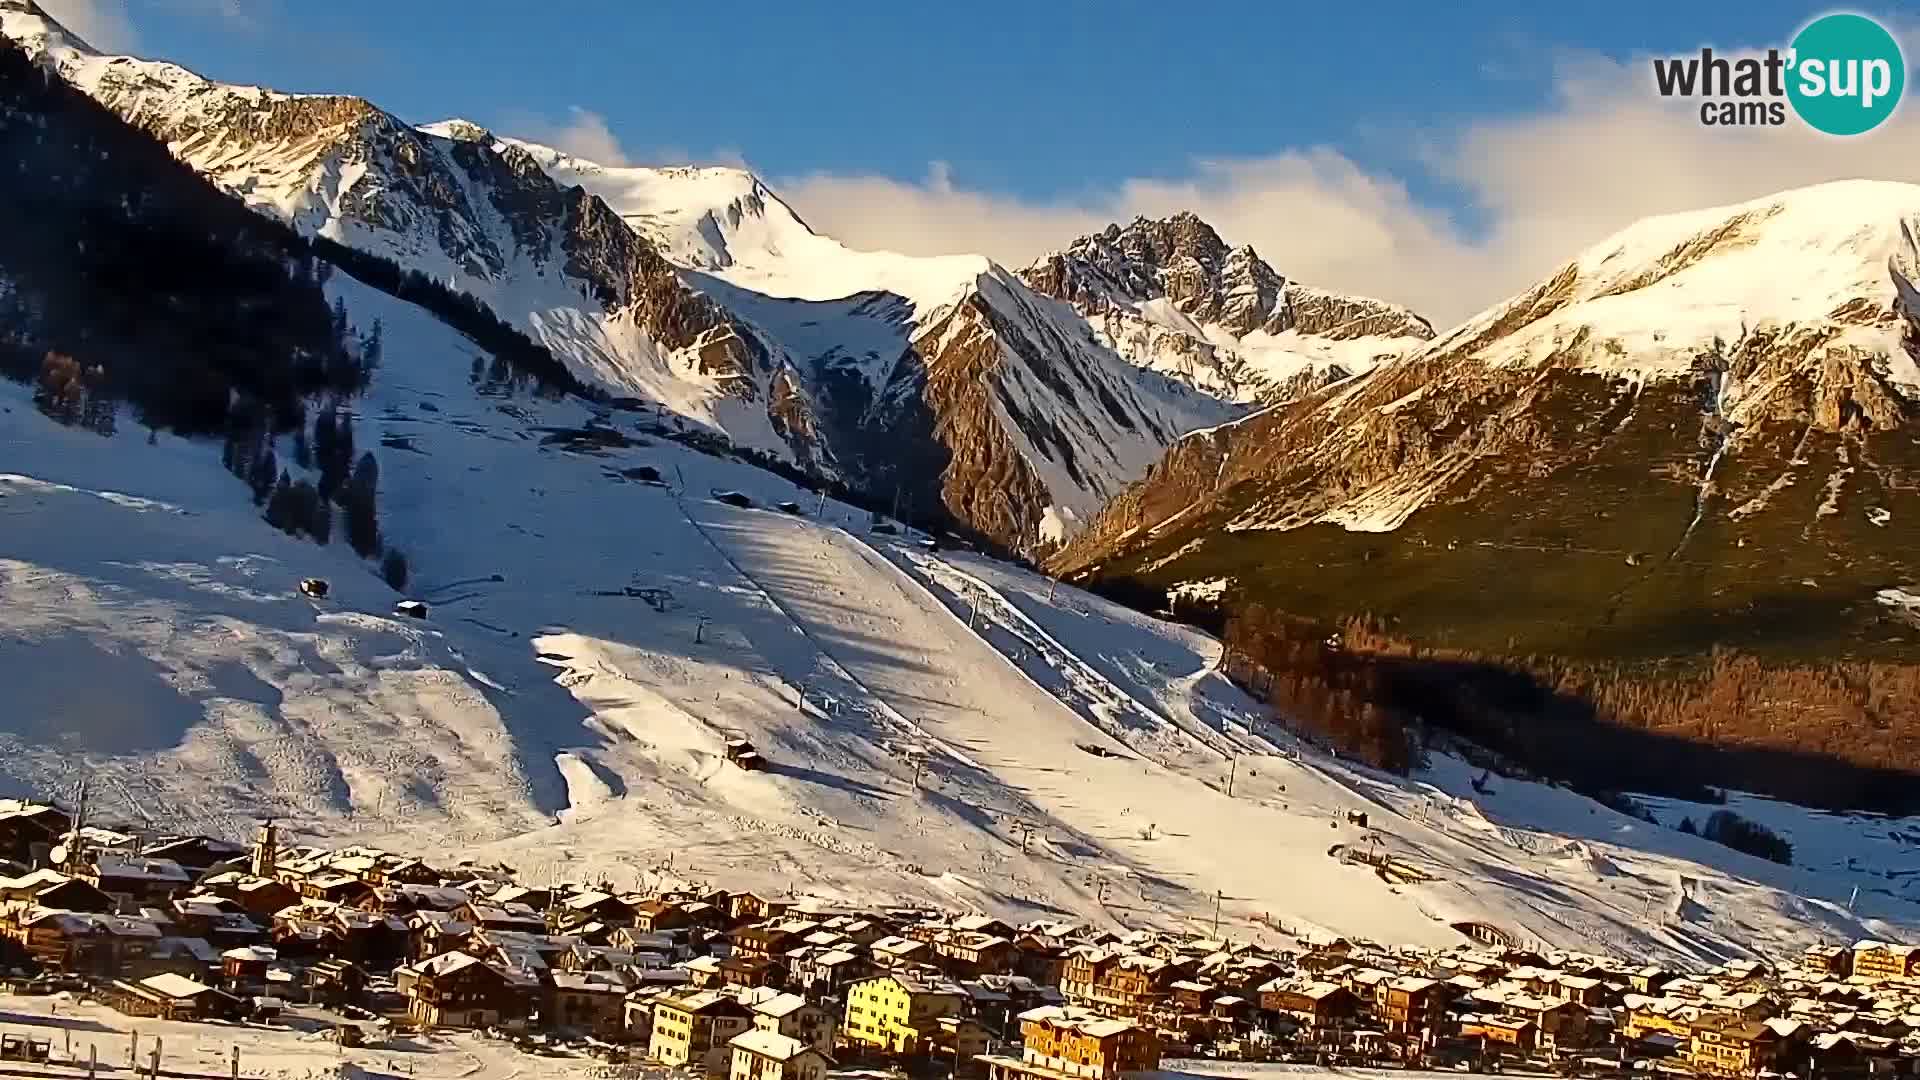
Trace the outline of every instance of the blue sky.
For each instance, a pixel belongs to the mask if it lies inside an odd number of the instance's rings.
[[[1760,194],[1715,165],[1733,160],[1691,116],[1647,114],[1645,55],[1781,43],[1823,7],[1771,2],[1536,5],[1484,2],[1347,4],[1052,2],[703,4],[636,0],[466,0],[44,0],[51,11],[102,24],[101,34],[223,81],[359,94],[416,123],[460,115],[500,130],[641,163],[743,161],[774,181],[812,223],[860,244],[917,251],[972,247],[1011,261],[1070,238],[1070,232],[1186,195],[1277,263],[1314,268],[1339,286],[1384,293],[1426,306],[1470,308],[1635,215]],[[1869,171],[1908,170],[1881,139],[1871,155],[1855,146],[1783,169],[1782,185]],[[1349,221],[1348,231],[1385,231],[1372,260],[1342,266],[1337,235],[1297,241],[1290,213]],[[1734,145],[1765,184],[1783,143]],[[1455,248],[1515,269],[1432,265]],[[1542,206],[1528,183],[1577,192],[1562,211]],[[1615,196],[1665,173],[1673,179],[1649,198]],[[1304,202],[1244,197],[1313,188]],[[1360,195],[1328,211],[1313,199]]]
[[[1294,145],[1330,145],[1382,168],[1404,160],[1407,137],[1479,117],[1539,108],[1552,94],[1553,56],[1570,49],[1612,56],[1784,38],[1811,13],[1805,5],[1654,3],[1535,5],[1500,3],[1277,4],[1236,0],[1207,4],[1049,2],[713,4],[596,0],[534,2],[407,0],[294,3],[281,0],[127,0],[143,48],[219,79],[311,91],[352,91],[419,123],[458,114],[498,126],[533,113],[560,118],[576,105],[603,116],[613,134],[639,155],[739,154],[772,176],[827,171],[918,177],[937,159],[969,183],[1035,197],[1061,195],[1123,177],[1177,174],[1193,156],[1248,156]],[[223,10],[250,13],[242,19],[208,17]]]

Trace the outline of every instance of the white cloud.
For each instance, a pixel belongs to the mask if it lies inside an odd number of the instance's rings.
[[[1420,200],[1396,177],[1369,171],[1338,151],[1323,147],[1289,149],[1259,158],[1195,160],[1180,179],[1133,179],[1074,200],[1038,201],[963,187],[937,162],[918,183],[873,176],[817,174],[788,179],[776,186],[812,225],[853,245],[918,253],[981,252],[1016,266],[1111,222],[1190,209],[1215,226],[1230,244],[1250,243],[1281,272],[1313,284],[1404,302],[1444,325],[1524,287],[1593,242],[1646,215],[1734,202],[1825,180],[1862,177],[1920,181],[1920,103],[1909,100],[1894,118],[1870,135],[1849,139],[1823,137],[1792,120],[1782,128],[1718,129],[1701,126],[1695,106],[1658,99],[1646,57],[1620,62],[1569,53],[1555,63],[1557,96],[1537,112],[1467,124],[1420,147],[1417,156],[1428,177],[1450,184],[1477,213],[1476,229],[1447,207]],[[1906,32],[1908,58],[1920,60],[1920,36]]]
[[[126,0],[40,0],[40,6],[49,16],[96,49],[106,53],[120,54],[137,52],[141,41],[131,18]]]
[[[570,106],[564,118],[557,119],[530,111],[514,110],[504,118],[502,126],[513,137],[548,146],[601,165],[616,167],[630,164],[630,160],[601,114],[578,106]]]
[[[508,110],[497,127],[502,134],[561,150],[576,157],[604,166],[705,164],[744,167],[744,159],[737,150],[723,149],[697,154],[680,147],[658,146],[635,151],[624,147],[601,114],[579,106],[569,106],[565,118],[556,118],[527,110]]]

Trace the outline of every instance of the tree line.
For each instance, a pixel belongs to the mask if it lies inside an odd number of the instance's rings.
[[[1591,794],[1630,790],[1706,802],[1719,800],[1709,783],[1816,807],[1904,812],[1920,809],[1920,665],[1847,661],[1818,664],[1779,664],[1724,649],[1684,665],[1574,664],[1548,657],[1503,657],[1429,648],[1395,637],[1364,617],[1330,627],[1250,604],[1228,613],[1222,627],[1229,676],[1271,704],[1280,719],[1329,746],[1383,768],[1404,770],[1418,759],[1419,748],[1438,736],[1459,737],[1527,773],[1568,783]],[[1733,844],[1763,852],[1769,845],[1736,825],[1722,823]]]

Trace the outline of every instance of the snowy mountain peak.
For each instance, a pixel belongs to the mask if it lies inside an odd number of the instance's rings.
[[[65,52],[86,56],[101,55],[93,47],[51,17],[33,0],[0,0],[0,34],[16,41],[32,55],[41,56],[56,52]]]
[[[1283,400],[1370,368],[1382,358],[1404,353],[1433,335],[1426,320],[1395,304],[1312,289],[1286,279],[1247,245],[1231,248],[1212,226],[1190,211],[1183,211],[1162,219],[1136,218],[1125,226],[1114,224],[1034,263],[1021,273],[1031,287],[1068,302],[1104,332],[1115,349],[1145,365],[1177,376],[1204,390],[1242,400]]]
[[[714,270],[781,257],[791,249],[803,249],[821,238],[751,170],[727,166],[618,166],[602,164],[531,141],[508,138],[498,141],[528,153],[556,182],[580,185],[609,202],[635,230],[648,239],[674,263],[691,269]],[[462,123],[449,120],[441,128]]]
[[[1556,359],[1596,371],[1653,377],[1688,373],[1701,355],[1761,336],[1802,345],[1796,352],[1852,347],[1887,357],[1896,382],[1920,383],[1901,343],[1905,325],[1896,302],[1920,265],[1913,236],[1920,231],[1920,185],[1887,181],[1847,180],[1796,189],[1738,204],[1647,218],[1590,247],[1532,288],[1476,316],[1433,343],[1428,353],[1436,357],[1471,357],[1492,366],[1535,366]]]
[[[488,128],[475,122],[459,118],[451,118],[444,121],[420,126],[421,131],[455,141],[485,144],[496,142],[496,137]]]

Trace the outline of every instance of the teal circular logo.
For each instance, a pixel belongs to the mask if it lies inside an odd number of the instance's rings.
[[[1796,113],[1812,128],[1831,135],[1857,135],[1874,129],[1892,114],[1904,89],[1906,65],[1896,39],[1876,21],[1858,14],[1838,13],[1816,18],[1798,33],[1791,44],[1788,97]]]

